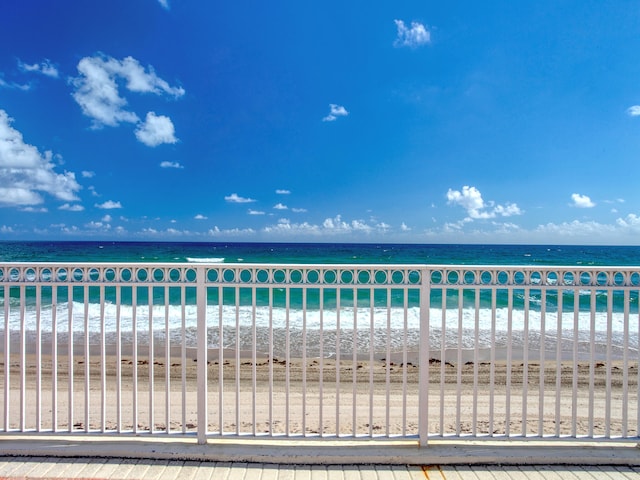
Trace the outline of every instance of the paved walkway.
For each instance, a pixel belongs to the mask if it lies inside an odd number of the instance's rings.
[[[18,457],[0,457],[0,479],[82,479],[195,480],[232,480],[239,479],[254,480],[282,479],[295,480],[311,480],[392,479],[397,480],[412,479],[447,480],[460,479],[489,480],[514,479],[593,480],[597,479],[616,480],[628,480],[640,478],[640,467],[608,466],[589,467],[567,466],[439,466],[323,465],[282,465],[213,462],[121,459]]]

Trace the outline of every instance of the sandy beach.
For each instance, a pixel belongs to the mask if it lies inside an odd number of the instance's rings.
[[[418,412],[419,366],[414,362],[400,363],[396,359],[352,362],[352,358],[332,359],[298,359],[240,358],[239,364],[234,353],[226,351],[220,365],[218,352],[209,354],[207,374],[209,432],[234,434],[375,435],[418,434]],[[573,362],[546,362],[542,369],[539,362],[515,362],[508,364],[504,361],[455,364],[432,359],[429,365],[429,433],[492,435],[620,435],[626,429],[628,436],[636,432],[638,404],[638,363],[630,363],[625,371],[623,362],[579,362],[575,370]],[[1,421],[3,428],[35,428],[69,430],[69,405],[73,404],[72,429],[148,432],[151,426],[157,431],[185,432],[195,430],[197,422],[197,361],[193,358],[170,357],[169,362],[157,355],[151,361],[146,352],[140,352],[135,363],[132,355],[121,356],[119,364],[115,355],[91,355],[87,364],[83,355],[75,355],[71,366],[66,355],[58,355],[56,372],[57,396],[52,395],[53,373],[50,355],[42,355],[42,367],[38,369],[35,355],[12,355],[9,377],[9,408]],[[5,366],[0,364],[0,383],[5,386]],[[26,397],[25,411],[20,411],[20,397]],[[73,383],[69,384],[69,373],[72,368]],[[610,399],[606,394],[609,385],[611,393]],[[628,391],[628,402],[622,400]],[[38,383],[43,393],[38,395]]]

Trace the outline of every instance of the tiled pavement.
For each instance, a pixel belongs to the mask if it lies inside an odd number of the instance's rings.
[[[495,465],[479,466],[450,465],[444,466],[332,465],[287,465],[186,461],[123,459],[24,457],[0,457],[0,479],[117,479],[162,480],[169,479],[192,480],[279,479],[297,480],[404,479],[450,480],[455,479],[493,480],[514,479],[593,480],[597,479],[616,480],[640,479],[640,467],[610,466],[499,466]]]

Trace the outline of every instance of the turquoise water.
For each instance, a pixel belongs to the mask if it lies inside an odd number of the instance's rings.
[[[640,246],[558,246],[536,245],[429,245],[391,244],[303,243],[186,243],[164,242],[0,242],[0,262],[19,261],[48,261],[73,262],[77,261],[102,262],[188,262],[209,261],[231,263],[305,263],[339,264],[354,263],[411,264],[518,265],[573,265],[640,266]]]

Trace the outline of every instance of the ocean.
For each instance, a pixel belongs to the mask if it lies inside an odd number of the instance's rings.
[[[574,246],[532,245],[394,244],[306,243],[195,243],[173,242],[101,242],[97,241],[81,242],[28,242],[0,242],[0,262],[27,261],[58,262],[214,262],[237,263],[307,263],[336,264],[354,263],[411,264],[515,265],[567,265],[640,266],[640,246]]]
[[[620,246],[480,245],[351,244],[341,243],[229,243],[131,242],[92,242],[0,242],[0,262],[149,262],[325,264],[423,264],[577,266],[640,266],[640,247]],[[495,315],[487,297],[482,297],[478,321],[479,339],[475,339],[475,312],[472,295],[459,311],[456,294],[446,298],[449,310],[444,320],[438,306],[443,294],[437,291],[432,299],[432,345],[438,347],[445,343],[447,348],[473,348],[477,341],[481,348],[527,343],[531,349],[540,341],[551,342],[560,337],[570,351],[574,335],[584,356],[592,351],[591,344],[597,342],[597,352],[604,352],[609,341],[618,352],[624,345],[638,351],[639,312],[638,307],[640,286],[629,297],[630,322],[624,318],[625,300],[621,291],[613,294],[613,316],[607,313],[607,293],[598,292],[595,318],[589,312],[590,292],[561,291],[543,296],[541,291],[517,292],[512,300],[516,307],[510,315],[507,305],[509,299],[506,291],[499,295]],[[336,294],[340,296],[342,310],[326,309],[321,319],[316,292],[310,291],[306,306],[299,294],[291,293],[289,312],[284,306],[285,299],[282,292],[274,292],[275,308],[271,309],[259,299],[255,312],[250,301],[241,300],[239,310],[234,305],[234,293],[231,288],[226,294],[223,310],[225,337],[233,340],[235,328],[241,331],[241,348],[250,348],[253,324],[265,342],[271,327],[276,333],[288,330],[296,339],[304,328],[309,342],[317,340],[321,326],[327,336],[339,329],[345,332],[343,342],[351,338],[354,323],[364,330],[355,341],[359,350],[367,351],[371,328],[381,340],[374,348],[384,350],[388,341],[399,345],[405,337],[416,349],[418,344],[420,317],[417,292],[410,293],[403,307],[402,292],[398,292],[398,301],[393,299],[390,317],[391,339],[386,338],[387,311],[384,299],[371,310],[367,292],[354,296],[349,290],[339,293],[328,291],[324,300],[335,306]],[[126,289],[119,306],[108,296],[104,307],[99,302],[99,291],[90,290],[88,302],[77,292],[70,306],[66,301],[57,301],[56,316],[52,314],[51,291],[44,291],[42,311],[36,312],[35,298],[27,298],[24,329],[31,332],[52,332],[52,318],[64,319],[72,311],[73,322],[58,320],[57,331],[63,335],[71,325],[75,335],[82,335],[86,327],[94,337],[104,330],[108,339],[114,336],[118,326],[127,334],[135,322],[142,339],[149,328],[149,300],[145,289],[135,294]],[[195,305],[193,299],[188,299],[184,315],[179,302],[173,302],[181,293],[174,289],[168,310],[161,290],[153,302],[153,331],[159,333],[168,326],[170,336],[177,341],[184,325],[188,343],[195,344]],[[9,295],[9,328],[14,331],[21,328],[19,290],[13,289]],[[208,316],[217,319],[219,313],[216,289],[210,293]],[[213,349],[219,346],[219,332],[212,327],[208,342]],[[563,310],[560,320],[558,313],[558,296],[563,296]],[[580,313],[576,318],[572,307],[574,300],[580,303]],[[67,291],[62,286],[58,297],[64,300]],[[6,302],[4,291],[0,290],[0,306]],[[269,294],[266,289],[256,293],[266,299]],[[248,289],[240,293],[250,299],[252,292]],[[545,304],[545,318],[540,314],[543,300]],[[135,307],[128,295],[137,295]],[[558,319],[563,330],[557,335]],[[524,303],[530,306],[525,316]],[[461,325],[463,334],[457,334]]]

